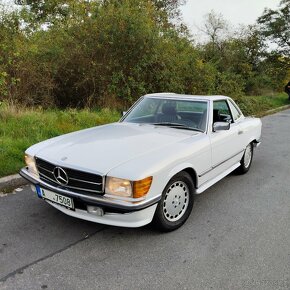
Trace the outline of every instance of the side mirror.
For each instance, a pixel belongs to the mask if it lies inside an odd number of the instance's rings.
[[[215,122],[213,125],[213,131],[215,132],[219,131],[228,130],[230,129],[230,123],[226,122]]]
[[[128,111],[122,111],[122,116],[124,116],[127,112]]]

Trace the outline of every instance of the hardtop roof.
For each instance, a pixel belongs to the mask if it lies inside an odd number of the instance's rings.
[[[221,100],[228,99],[229,97],[221,95],[188,95],[184,94],[166,93],[153,93],[151,94],[147,94],[143,97],[156,98],[160,98],[177,99],[200,100],[208,101],[213,100]]]

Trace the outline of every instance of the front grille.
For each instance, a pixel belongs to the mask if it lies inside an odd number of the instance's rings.
[[[62,185],[57,182],[54,175],[54,169],[59,166],[38,158],[36,158],[36,165],[40,175],[40,179],[52,185],[65,189],[69,189],[70,191],[103,194],[103,179],[101,175],[85,172],[73,169],[60,166],[66,173],[68,178],[68,182],[67,185]]]

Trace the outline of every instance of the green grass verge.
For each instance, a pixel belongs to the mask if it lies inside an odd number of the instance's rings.
[[[245,96],[238,98],[235,99],[235,100],[241,109],[244,114],[249,116],[250,115],[261,116],[265,115],[265,112],[272,109],[287,105],[290,105],[290,103],[286,94],[281,93],[281,94],[272,95],[264,96]]]
[[[24,164],[24,151],[31,145],[46,139],[66,133],[78,130],[116,121],[120,118],[120,113],[109,109],[103,109],[98,111],[80,110],[54,110],[32,109],[22,109],[18,107],[2,104],[0,107],[0,177],[17,173]]]
[[[26,149],[31,145],[46,139],[66,133],[82,129],[116,121],[121,117],[119,112],[109,109],[103,109],[98,111],[88,110],[59,110],[25,109],[18,107],[12,106],[2,103],[0,106],[0,177],[6,176],[18,172],[20,168],[24,166],[23,156]],[[246,96],[235,99],[245,115],[256,115],[261,116],[268,110],[277,108],[281,106],[289,104],[286,93],[273,96]]]

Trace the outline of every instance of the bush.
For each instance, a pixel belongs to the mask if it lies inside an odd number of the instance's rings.
[[[30,8],[23,7],[17,11],[0,13],[0,99],[26,106],[37,106],[66,108],[107,107],[119,109],[127,107],[141,95],[153,92],[171,92],[191,94],[222,94],[239,97],[245,94],[254,94],[282,90],[282,83],[286,77],[288,71],[279,64],[279,58],[274,59],[264,55],[257,30],[249,30],[244,36],[228,37],[221,41],[197,46],[191,39],[186,27],[175,19],[170,22],[170,16],[179,16],[175,9],[181,1],[131,0],[86,1],[64,0],[57,1],[53,0],[41,1],[29,0]]]
[[[25,150],[32,145],[43,140],[74,131],[103,124],[114,122],[120,118],[120,113],[110,109],[92,110],[80,110],[70,109],[61,111],[56,109],[52,110],[44,110],[40,108],[28,109],[21,107],[1,102],[0,107],[0,165],[0,177],[7,175],[16,173],[24,164],[23,155]]]

